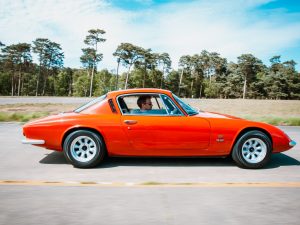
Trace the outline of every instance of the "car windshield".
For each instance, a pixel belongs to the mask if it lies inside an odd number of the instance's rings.
[[[173,96],[175,99],[180,105],[187,113],[189,115],[194,115],[198,114],[198,110],[195,109],[188,104],[186,103],[178,97],[177,96],[173,94]]]
[[[86,109],[93,105],[102,101],[106,98],[107,95],[103,95],[99,97],[95,99],[94,99],[78,108],[73,111],[77,113],[78,113],[84,110],[85,109]]]

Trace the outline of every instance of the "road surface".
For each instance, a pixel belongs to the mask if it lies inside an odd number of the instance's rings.
[[[300,127],[282,127],[298,144],[295,148],[284,153],[273,155],[271,163],[265,169],[255,170],[249,170],[238,168],[230,159],[172,158],[110,158],[100,167],[93,169],[77,169],[68,164],[61,153],[51,151],[29,145],[22,145],[20,141],[23,137],[20,123],[0,123],[0,153],[1,157],[0,170],[0,225],[19,224],[103,224],[107,225],[120,224],[135,224],[139,225],[156,224],[272,224],[299,224],[300,220],[299,208],[300,204]]]

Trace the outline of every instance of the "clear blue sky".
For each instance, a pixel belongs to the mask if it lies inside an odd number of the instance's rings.
[[[85,47],[83,40],[89,29],[96,28],[104,29],[107,41],[100,46],[100,50],[105,56],[99,66],[111,70],[116,69],[116,59],[111,55],[121,42],[129,42],[146,48],[150,48],[155,52],[168,52],[173,62],[173,67],[177,68],[178,59],[183,55],[199,53],[203,50],[214,51],[219,53],[230,61],[236,62],[238,55],[245,53],[250,53],[263,60],[265,64],[269,65],[269,59],[275,55],[281,55],[283,61],[294,59],[297,64],[296,69],[300,71],[300,0],[196,0],[192,1],[174,0],[68,0],[62,1],[46,0],[0,0],[0,41],[7,45],[20,42],[31,42],[38,37],[45,37],[60,43],[65,53],[65,66],[80,68],[81,66],[79,58],[82,53],[80,49]]]

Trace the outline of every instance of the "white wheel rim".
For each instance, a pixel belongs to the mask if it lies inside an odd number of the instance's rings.
[[[242,147],[242,155],[245,160],[249,163],[258,163],[262,161],[265,157],[267,153],[267,147],[265,143],[265,142],[260,139],[256,138],[251,138],[247,140],[246,140]]]
[[[96,154],[97,147],[95,141],[89,137],[87,136],[79,136],[72,141],[71,146],[71,154],[74,159],[80,162],[87,162],[94,158]]]

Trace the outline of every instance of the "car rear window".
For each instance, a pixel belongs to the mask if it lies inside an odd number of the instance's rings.
[[[95,99],[94,99],[87,103],[74,110],[74,112],[78,113],[88,108],[93,105],[102,101],[105,99],[106,99],[107,95],[103,95],[99,97]]]

